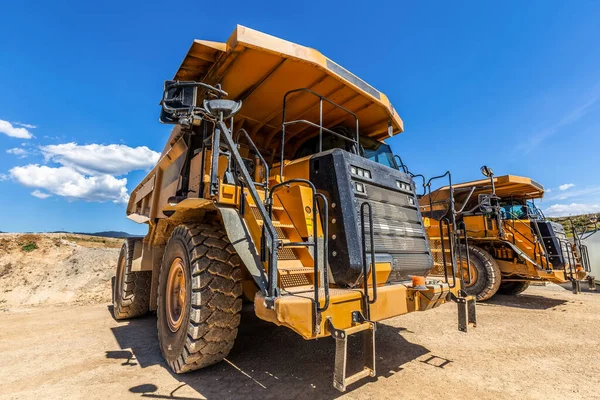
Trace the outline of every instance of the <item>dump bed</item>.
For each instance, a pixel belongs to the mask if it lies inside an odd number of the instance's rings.
[[[384,94],[316,50],[287,41],[238,25],[226,43],[201,40],[195,40],[174,77],[175,80],[204,82],[213,85],[220,84],[228,94],[227,98],[244,102],[242,108],[235,118],[233,132],[244,127],[267,160],[273,162],[281,146],[284,95],[289,91],[300,88],[306,88],[340,105],[358,117],[361,135],[380,141],[403,131],[403,122],[388,99]],[[153,218],[164,218],[160,211],[177,186],[171,178],[178,178],[177,163],[173,161],[186,152],[185,144],[180,141],[180,126],[175,126],[165,146],[160,162],[133,191],[127,211],[130,218],[138,222],[146,222],[152,213]],[[307,91],[290,94],[287,99],[285,120],[305,120],[320,124],[320,99]],[[293,159],[300,145],[319,134],[319,129],[306,123],[286,126],[285,159]],[[345,110],[324,101],[322,105],[322,126],[344,126],[353,130],[357,127],[354,117]],[[200,105],[205,94],[200,91],[198,95]],[[160,190],[159,196],[152,196],[157,186]],[[160,177],[167,167],[173,170]]]
[[[260,133],[255,140],[260,147],[267,148],[273,143],[276,135],[281,130],[283,99],[285,93],[296,88],[308,88],[355,113],[360,121],[362,134],[380,140],[403,130],[403,123],[385,95],[367,83],[316,50],[287,41],[238,25],[226,44],[197,40],[192,45],[174,78],[183,81],[200,81],[213,85],[219,83],[229,94],[229,98],[243,101],[243,107],[237,118],[238,122],[254,135]],[[302,113],[302,118],[318,122],[318,100],[306,93],[298,93],[289,100],[287,120],[298,119]],[[325,103],[323,126],[342,124],[353,127],[354,123],[347,114]],[[296,134],[306,137],[306,132],[298,127]]]
[[[497,196],[501,198],[525,198],[532,199],[544,197],[544,187],[540,184],[530,178],[512,175],[505,175],[503,176],[494,177],[494,183]],[[453,185],[455,202],[457,209],[461,208],[468,197],[472,189],[475,188],[470,198],[469,203],[477,204],[478,194],[490,194],[492,190],[490,179],[479,180],[466,182]],[[440,208],[449,198],[450,191],[448,186],[445,186],[431,192],[431,195],[425,195],[420,200],[421,207],[428,207],[431,201],[434,205],[434,210]]]

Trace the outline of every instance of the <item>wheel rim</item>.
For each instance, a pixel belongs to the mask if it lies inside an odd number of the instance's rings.
[[[180,258],[176,258],[172,263],[169,272],[166,289],[166,315],[169,328],[172,332],[176,332],[181,326],[186,303],[186,281],[183,260]]]
[[[465,267],[466,262],[463,262],[461,268],[462,273],[464,282],[465,282],[465,288],[467,288],[472,286],[477,282],[478,276],[477,269],[474,267],[472,261],[469,265],[468,271]],[[471,279],[469,282],[469,273],[470,272]]]

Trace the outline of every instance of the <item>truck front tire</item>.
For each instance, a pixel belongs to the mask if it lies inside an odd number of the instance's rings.
[[[219,221],[215,219],[201,224],[183,224],[175,228],[168,242],[162,262],[158,290],[158,335],[162,354],[172,370],[176,373],[182,373],[202,368],[217,363],[227,356],[233,346],[241,316],[242,295],[240,260]]]

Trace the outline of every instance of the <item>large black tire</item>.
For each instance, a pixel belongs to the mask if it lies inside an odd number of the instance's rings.
[[[529,281],[511,281],[507,282],[502,282],[498,290],[498,294],[511,295],[517,295],[523,292],[529,287],[530,283]]]
[[[135,272],[131,271],[135,239],[126,239],[123,244],[119,256],[113,288],[113,314],[115,319],[119,320],[143,316],[147,313],[149,309],[151,282],[152,273],[147,271]]]
[[[173,231],[165,250],[159,278],[158,297],[158,335],[162,354],[172,370],[176,373],[182,373],[202,368],[217,363],[227,356],[233,346],[237,333],[241,315],[242,301],[241,297],[242,291],[240,261],[223,228],[219,221],[215,219],[202,224],[182,224]],[[178,328],[173,328],[172,319],[168,321],[166,293],[167,285],[171,268],[183,269],[185,280],[185,304],[180,308],[181,324]],[[180,267],[174,267],[178,262]]]
[[[467,281],[465,291],[470,295],[476,296],[476,301],[484,301],[489,299],[497,292],[501,282],[501,274],[499,266],[493,257],[486,251],[478,247],[469,245],[469,257],[471,265],[475,270],[475,276],[472,276],[472,282],[469,286]],[[465,257],[464,250],[463,251],[463,257]]]

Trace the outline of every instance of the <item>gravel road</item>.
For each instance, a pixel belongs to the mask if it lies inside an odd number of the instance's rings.
[[[251,309],[245,309],[238,341],[227,361],[201,371],[183,375],[170,374],[162,361],[156,338],[156,317],[152,316],[126,322],[115,322],[108,304],[46,306],[0,312],[0,399],[122,398],[193,399],[250,398],[254,399],[311,398],[385,399],[390,398],[566,399],[600,398],[600,358],[598,354],[600,338],[600,294],[588,292],[578,295],[553,285],[545,287],[531,287],[519,297],[498,296],[492,300],[478,305],[479,326],[466,334],[456,331],[456,306],[449,304],[429,312],[408,314],[377,325],[377,377],[352,386],[343,395],[331,387],[334,346],[332,338],[309,343],[285,328],[279,328],[256,319]]]

